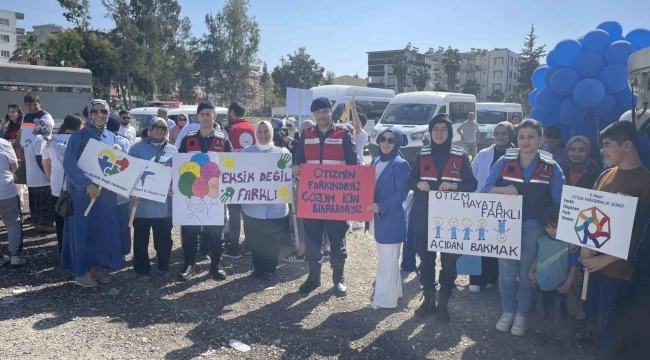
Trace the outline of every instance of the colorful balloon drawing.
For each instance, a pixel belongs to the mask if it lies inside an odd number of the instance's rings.
[[[218,198],[218,183],[219,165],[210,161],[210,157],[206,154],[196,154],[191,157],[190,161],[182,165],[179,170],[180,178],[179,176],[178,186],[180,193],[191,198],[193,196],[201,198],[207,196],[214,198]],[[211,189],[211,183],[216,189]]]
[[[180,167],[179,174],[181,175],[185,173],[189,172],[193,173],[196,177],[200,177],[201,176],[200,171],[201,167],[198,163],[194,162],[189,162],[184,164]]]
[[[210,162],[210,158],[209,155],[202,153],[198,153],[200,154],[196,154],[191,157],[190,161],[193,162],[197,163],[200,167],[202,167]]]
[[[219,177],[215,177],[208,180],[209,191],[208,192],[208,196],[212,198],[217,198],[219,195]]]
[[[219,166],[215,163],[207,163],[201,167],[200,174],[201,172],[201,177],[208,180],[217,177],[217,175],[219,171]]]

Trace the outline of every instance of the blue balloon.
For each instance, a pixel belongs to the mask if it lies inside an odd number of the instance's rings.
[[[613,120],[613,121],[606,118],[598,118],[597,127],[599,132],[603,131],[605,128],[618,120]]]
[[[581,36],[576,39],[576,40],[582,45],[584,37],[585,36]]]
[[[557,61],[559,65],[569,67],[573,65],[583,53],[582,47],[580,43],[576,40],[571,39],[567,39],[559,42],[554,49],[554,57]]]
[[[572,127],[567,125],[561,124],[560,123],[557,127],[559,128],[562,134],[562,138],[564,141],[565,142],[569,140],[571,138],[570,133]]]
[[[579,124],[573,126],[570,131],[570,138],[577,136],[584,136],[588,138],[596,139],[598,134],[598,129],[596,124]]]
[[[588,109],[589,113],[600,117],[605,118],[613,111],[616,106],[617,102],[616,97],[612,94],[606,93],[605,96],[601,102],[595,106]]]
[[[587,78],[598,78],[599,74],[606,66],[604,58],[600,55],[592,53],[585,53],[577,60],[573,67],[580,75],[582,79]]]
[[[613,41],[617,41],[623,39],[622,30],[623,32],[622,26],[618,22],[612,21],[606,21],[608,22],[604,22],[597,26],[597,29],[600,29],[606,31],[609,35],[611,40]]]
[[[571,95],[575,86],[581,79],[580,75],[577,71],[572,68],[561,68],[552,75],[550,84],[550,88],[554,91],[560,95],[566,96]]]
[[[552,49],[547,55],[546,59],[546,63],[548,67],[560,66],[559,65],[557,61],[554,56],[554,52]]]
[[[548,69],[548,66],[539,66],[534,72],[531,78],[534,87],[541,90],[541,89],[545,88],[544,80],[544,76]]]
[[[605,59],[608,64],[619,64],[627,66],[627,61],[630,55],[635,51],[633,45],[629,42],[625,40],[620,40],[612,43],[608,48],[605,53]]]
[[[526,119],[533,119],[542,122],[547,116],[547,114],[540,110],[535,108],[526,116]]]
[[[598,78],[602,84],[605,88],[607,92],[612,93],[616,93],[624,90],[628,85],[628,75],[627,71],[626,66],[619,64],[611,64],[604,68]]]
[[[646,29],[636,29],[631,31],[626,35],[625,39],[633,45],[635,50],[636,51],[640,50],[644,48],[650,47],[650,30]]]
[[[628,110],[636,107],[637,103],[637,99],[636,95],[632,94],[632,93],[629,88],[627,88],[622,91],[615,94],[614,95],[618,104],[619,105],[628,109]]]
[[[587,113],[587,109],[580,105],[576,103],[573,98],[569,97],[562,101],[559,108],[559,112],[561,117],[560,120],[563,124],[570,125],[574,125],[583,121]]]
[[[588,78],[580,81],[575,87],[573,93],[573,97],[577,104],[587,108],[590,107],[595,106],[602,101],[605,95],[605,88],[599,80],[593,79]]]
[[[586,34],[582,42],[582,48],[585,53],[593,53],[601,55],[604,54],[607,48],[611,43],[610,37],[608,33],[603,30],[598,29],[589,32]]]
[[[192,162],[198,163],[201,167],[210,162],[210,156],[204,153],[199,153],[201,154],[196,154],[191,157],[190,160]]]
[[[533,108],[537,107],[536,106],[535,99],[537,95],[539,92],[539,90],[535,89],[530,93],[528,100],[529,100],[529,105]]]
[[[618,121],[620,118],[622,114],[631,109],[629,109],[619,104],[617,104],[613,111],[604,119],[607,121],[612,121],[610,122]]]
[[[551,84],[551,79],[555,72],[561,69],[563,67],[551,67],[545,72],[544,76],[544,80],[545,88],[550,88]]]
[[[538,108],[542,111],[549,113],[553,113],[558,111],[560,103],[563,99],[562,97],[550,89],[546,88],[541,90],[538,94],[535,101]]]

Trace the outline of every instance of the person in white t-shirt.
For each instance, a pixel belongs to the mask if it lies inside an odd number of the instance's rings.
[[[18,167],[18,162],[16,154],[11,144],[6,139],[0,139],[0,216],[7,230],[9,250],[10,256],[4,255],[0,246],[0,267],[10,262],[14,266],[20,266],[26,263],[20,256],[23,244],[22,219],[20,203],[14,180],[14,174]]]
[[[123,136],[129,140],[132,145],[135,143],[136,135],[136,128],[130,125],[130,112],[127,110],[122,110],[119,112],[120,122],[120,127],[118,131],[118,134]]]
[[[45,173],[50,182],[52,195],[58,199],[60,194],[64,189],[64,184],[65,178],[63,166],[63,160],[69,138],[73,132],[82,128],[85,120],[78,114],[70,114],[65,117],[63,124],[58,135],[52,140],[48,142],[47,146],[43,149],[42,162]],[[65,218],[55,213],[56,232],[59,251],[60,254],[61,249]]]

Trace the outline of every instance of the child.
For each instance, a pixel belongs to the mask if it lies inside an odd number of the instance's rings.
[[[570,290],[579,266],[578,255],[569,251],[569,244],[556,239],[557,227],[559,215],[559,208],[553,207],[545,209],[541,219],[547,233],[537,240],[537,258],[533,261],[529,273],[531,284],[538,289],[536,293],[536,302],[537,310],[540,320],[540,327],[536,341],[539,345],[548,341],[552,335],[557,335],[562,308],[565,296]],[[561,348],[562,346],[560,340],[556,337],[554,341]]]

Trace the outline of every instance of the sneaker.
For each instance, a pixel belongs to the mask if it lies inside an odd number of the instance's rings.
[[[10,257],[6,255],[2,255],[0,258],[0,267],[1,267],[7,263],[9,263],[11,262],[11,258]]]
[[[199,253],[198,256],[198,260],[200,261],[204,261],[206,260],[210,261],[211,259],[209,254],[207,253]]]
[[[515,336],[521,336],[525,335],[528,326],[526,317],[522,314],[521,313],[517,313],[514,318],[514,321],[511,330],[511,334]]]
[[[294,250],[292,253],[284,258],[283,261],[290,263],[302,263],[305,261],[305,257],[303,253],[303,255],[298,255],[297,251]]]
[[[227,276],[224,270],[219,266],[218,267],[210,269],[209,274],[215,281],[222,281],[227,279]]]
[[[469,291],[472,293],[479,293],[481,291],[481,287],[477,285],[469,285]]]
[[[234,247],[236,248],[231,248],[226,250],[222,255],[222,256],[226,258],[237,259],[241,259],[242,257],[242,252],[240,248],[238,247]]]
[[[515,313],[503,313],[498,322],[496,325],[496,329],[499,331],[503,332],[507,332],[510,330],[513,323],[515,317]]]
[[[14,266],[22,266],[26,264],[26,261],[18,255],[11,257],[11,265]]]
[[[195,273],[196,272],[195,265],[184,265],[181,271],[182,272],[177,275],[177,281],[186,281],[190,279]]]
[[[91,276],[90,271],[83,276],[76,276],[74,282],[76,285],[84,287],[94,287],[98,286],[99,283]]]
[[[104,284],[110,283],[111,281],[111,277],[102,269],[92,269],[90,272],[91,277],[98,282]]]

